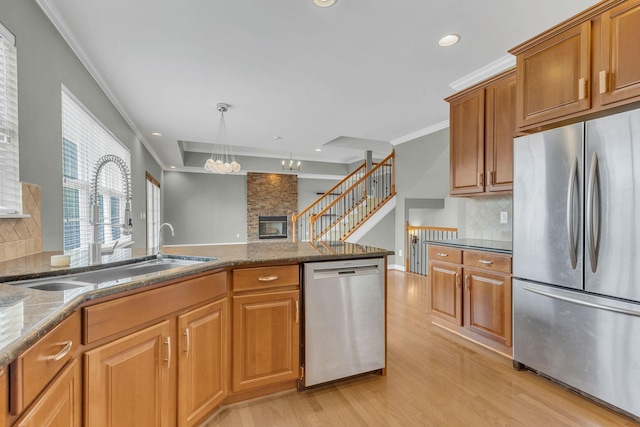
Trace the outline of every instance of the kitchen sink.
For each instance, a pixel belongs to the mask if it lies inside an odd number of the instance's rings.
[[[5,284],[39,290],[46,291],[63,291],[85,287],[98,288],[130,281],[141,276],[197,264],[208,261],[214,260],[217,258],[187,259],[183,259],[169,258],[165,257],[161,262],[155,259],[140,261],[128,264],[64,276],[49,277],[5,283]]]

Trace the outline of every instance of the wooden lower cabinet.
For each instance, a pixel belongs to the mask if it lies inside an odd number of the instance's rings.
[[[505,274],[489,273],[483,270],[464,268],[465,289],[464,294],[464,326],[470,330],[507,346],[511,347],[511,277]]]
[[[462,268],[448,263],[434,261],[430,261],[428,274],[431,288],[431,313],[448,320],[458,325],[462,325],[463,318],[462,313],[462,293],[461,284]]]
[[[175,359],[172,355],[171,334],[170,322],[167,320],[85,353],[85,392],[86,398],[85,425],[93,427],[114,427],[171,426],[176,424],[170,420],[170,368]]]
[[[228,318],[227,297],[192,311],[178,317],[179,334],[181,341],[178,352],[178,426],[194,426],[217,407],[227,395],[228,391]]]
[[[79,363],[75,358],[65,367],[45,390],[12,426],[14,427],[81,427],[81,379]],[[92,426],[98,424],[87,423]]]
[[[8,393],[7,368],[1,365],[0,370],[0,427],[6,426],[6,420],[8,413]]]
[[[244,391],[299,378],[299,290],[266,292],[233,296],[233,353],[232,386],[234,392]]]
[[[435,323],[488,346],[505,354],[511,355],[512,334],[511,267],[511,257],[507,255],[471,250],[452,250],[450,247],[429,246],[429,268],[428,272],[431,296],[431,315]]]

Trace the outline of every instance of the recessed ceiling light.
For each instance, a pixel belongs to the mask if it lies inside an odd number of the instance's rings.
[[[459,42],[460,38],[460,36],[455,34],[450,34],[441,38],[438,42],[439,46],[446,47],[451,46]]]
[[[315,150],[316,152],[320,152],[323,150],[320,148],[316,148]]]
[[[313,0],[313,2],[316,6],[323,7],[329,7],[335,4],[336,2],[336,0]]]
[[[173,165],[169,167],[172,169],[175,169],[177,167]]]
[[[151,135],[154,136],[162,136],[162,133],[158,132],[152,132]]]

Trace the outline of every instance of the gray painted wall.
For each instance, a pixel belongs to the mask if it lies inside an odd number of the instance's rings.
[[[463,212],[458,209],[459,203],[458,199],[448,197],[449,189],[449,128],[442,130],[396,146],[396,189],[398,196],[395,211],[395,248],[396,256],[389,262],[404,266],[405,227],[408,219],[412,225],[455,227],[464,223]],[[404,218],[404,202],[405,198],[413,198],[444,199],[444,209],[422,209],[409,211],[409,218]]]
[[[41,186],[43,250],[61,250],[63,241],[62,208],[61,84],[65,85],[115,136],[131,150],[134,230],[133,237],[137,247],[145,247],[146,233],[145,221],[140,219],[140,212],[146,211],[145,188],[145,170],[161,180],[161,169],[108,98],[39,7],[34,0],[12,0],[0,2],[0,21],[15,35],[18,52],[18,83],[20,163],[20,180]]]
[[[390,250],[394,250],[396,237],[395,234],[395,219],[397,208],[388,214],[365,235],[358,243],[363,245],[376,247]],[[394,264],[395,257],[391,256],[388,260],[388,264]]]
[[[175,237],[171,237],[170,233],[164,233],[164,244],[195,244],[247,242],[247,192],[245,175],[228,175],[176,172],[164,172],[162,195],[164,202],[164,221],[171,223],[175,231]]]

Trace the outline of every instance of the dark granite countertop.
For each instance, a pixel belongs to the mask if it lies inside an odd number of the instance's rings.
[[[477,239],[463,239],[453,239],[432,241],[428,241],[425,243],[459,248],[463,249],[480,250],[508,254],[512,254],[512,242]]]
[[[112,284],[107,287],[95,286],[65,291],[42,291],[0,283],[0,366],[6,365],[57,325],[83,303],[106,296],[136,289],[166,281],[225,267],[247,267],[267,263],[297,263],[317,261],[362,258],[392,255],[392,251],[355,244],[336,242],[297,243],[287,242],[261,242],[245,244],[164,247],[163,253],[176,258],[213,257],[218,259],[142,276]],[[70,266],[65,268],[52,268],[49,258],[62,252],[45,252],[0,263],[0,282],[6,282],[43,277],[73,274],[98,268],[87,264],[86,256],[73,257]],[[143,249],[120,249],[112,256],[105,256],[101,268],[152,258],[152,254]]]

